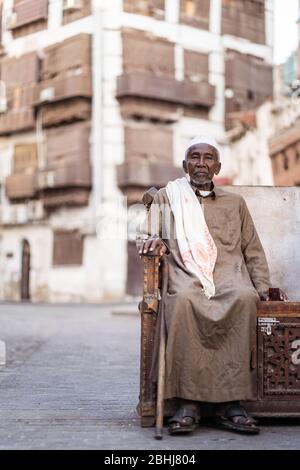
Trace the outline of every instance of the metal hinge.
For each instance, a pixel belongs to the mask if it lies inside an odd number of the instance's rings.
[[[258,326],[260,327],[260,331],[263,333],[267,333],[265,334],[270,335],[272,334],[272,326],[276,325],[277,324],[281,322],[275,318],[269,318],[259,317],[258,320]]]

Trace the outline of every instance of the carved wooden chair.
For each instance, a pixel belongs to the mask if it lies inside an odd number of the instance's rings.
[[[300,227],[300,188],[296,187],[283,188],[275,187],[226,187],[227,190],[241,194],[245,198],[268,258],[272,284],[281,287],[287,294],[290,301],[284,302],[278,301],[260,302],[257,314],[257,348],[252,366],[255,401],[246,404],[248,410],[256,417],[300,417],[300,301],[300,289],[299,285],[300,273],[300,247],[299,243]],[[160,296],[163,295],[163,281],[167,274],[167,264],[156,254],[143,256],[144,273],[143,286],[143,298],[139,308],[141,315],[141,347],[139,412],[142,426],[146,427],[155,425],[157,407],[157,391],[149,376],[152,360],[155,331],[159,317]],[[152,188],[143,196],[143,201],[149,211],[156,190]],[[171,416],[174,411],[174,403],[170,400],[164,402],[164,416]],[[276,295],[276,289],[272,292]]]

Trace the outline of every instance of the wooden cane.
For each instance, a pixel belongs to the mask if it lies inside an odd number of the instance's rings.
[[[165,372],[165,340],[166,342],[165,334],[165,330],[163,308],[160,314],[160,333],[159,356],[158,374],[157,397],[156,416],[156,420],[155,439],[163,439],[163,428],[164,406],[164,394]]]
[[[161,440],[163,437],[163,429],[164,407],[165,376],[165,365],[166,343],[166,333],[164,313],[164,309],[161,303],[160,314],[160,332],[159,351],[158,374],[157,394],[156,413],[156,418],[155,439]],[[167,267],[166,262],[161,261],[163,262],[162,271],[162,299],[165,293],[167,284],[166,274],[167,276]]]

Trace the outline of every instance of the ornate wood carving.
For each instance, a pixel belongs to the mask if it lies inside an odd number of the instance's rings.
[[[274,395],[292,399],[296,399],[300,400],[300,318],[283,318],[265,318],[264,320],[270,320],[269,327],[263,326],[258,318],[259,369],[259,397],[273,399]]]

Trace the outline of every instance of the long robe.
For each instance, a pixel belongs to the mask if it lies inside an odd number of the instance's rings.
[[[207,225],[217,247],[218,253],[214,272],[215,296],[208,300],[204,294],[199,280],[186,270],[180,255],[175,235],[174,217],[171,211],[165,187],[159,191],[155,196],[146,222],[142,230],[142,236],[158,236],[163,239],[169,250],[167,256],[169,271],[167,293],[162,301],[164,310],[167,333],[165,399],[180,398],[214,403],[238,400],[251,400],[253,396],[251,377],[251,354],[255,341],[255,334],[257,304],[259,299],[258,292],[269,288],[269,272],[265,254],[246,204],[242,197],[216,187],[211,196],[205,198],[196,194],[202,207]]]

